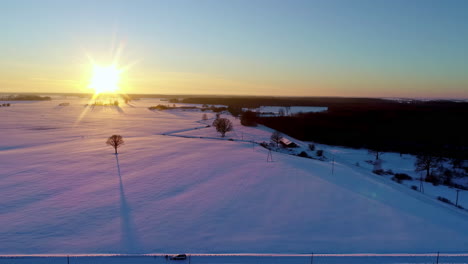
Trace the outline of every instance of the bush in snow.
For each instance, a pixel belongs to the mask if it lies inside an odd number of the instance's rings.
[[[404,180],[410,180],[414,179],[410,176],[404,173],[397,173],[394,175],[394,179],[395,178],[401,181]]]
[[[314,144],[310,144],[308,145],[309,149],[309,150],[314,151],[315,149],[315,145]]]
[[[300,157],[310,158],[310,156],[304,151],[303,151],[298,154],[296,155]]]
[[[381,169],[376,169],[372,171],[374,174],[380,175],[384,175],[385,173],[385,171]]]
[[[316,154],[318,157],[322,157],[323,155],[323,150],[318,150],[317,149]]]
[[[454,176],[453,174],[454,174],[452,170],[441,167],[439,170],[440,175],[444,185],[446,185],[450,186],[452,184],[452,180]]]
[[[402,183],[402,181],[394,177],[393,177],[390,179],[400,184]]]
[[[438,196],[437,199],[445,203],[453,205],[453,203],[448,199],[444,197]]]
[[[417,192],[418,188],[418,187],[414,185],[412,185],[411,188],[412,190],[416,190]]]

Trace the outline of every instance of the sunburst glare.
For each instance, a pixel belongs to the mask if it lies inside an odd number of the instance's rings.
[[[108,93],[115,93],[119,88],[120,75],[122,71],[118,69],[116,65],[104,66],[94,64],[93,67],[93,74],[88,87],[95,90],[95,94]]]

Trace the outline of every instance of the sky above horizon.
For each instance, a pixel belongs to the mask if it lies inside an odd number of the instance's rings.
[[[126,93],[178,94],[219,94],[317,96],[468,98],[468,1],[460,0],[437,1],[433,0],[303,0],[235,0],[227,1],[205,0],[156,0],[114,1],[9,0],[1,2],[0,21],[2,27],[2,40],[0,44],[0,92],[93,92],[88,87],[94,63],[109,66],[118,56],[118,64],[126,70],[121,76],[120,89]]]

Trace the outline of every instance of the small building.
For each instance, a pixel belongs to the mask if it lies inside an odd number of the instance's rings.
[[[285,147],[292,148],[298,147],[296,146],[298,145],[293,142],[283,137],[280,140],[281,145]]]

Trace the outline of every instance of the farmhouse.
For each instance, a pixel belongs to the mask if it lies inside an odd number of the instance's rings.
[[[293,148],[298,147],[296,146],[298,145],[293,142],[283,137],[280,140],[281,145],[285,147]]]

